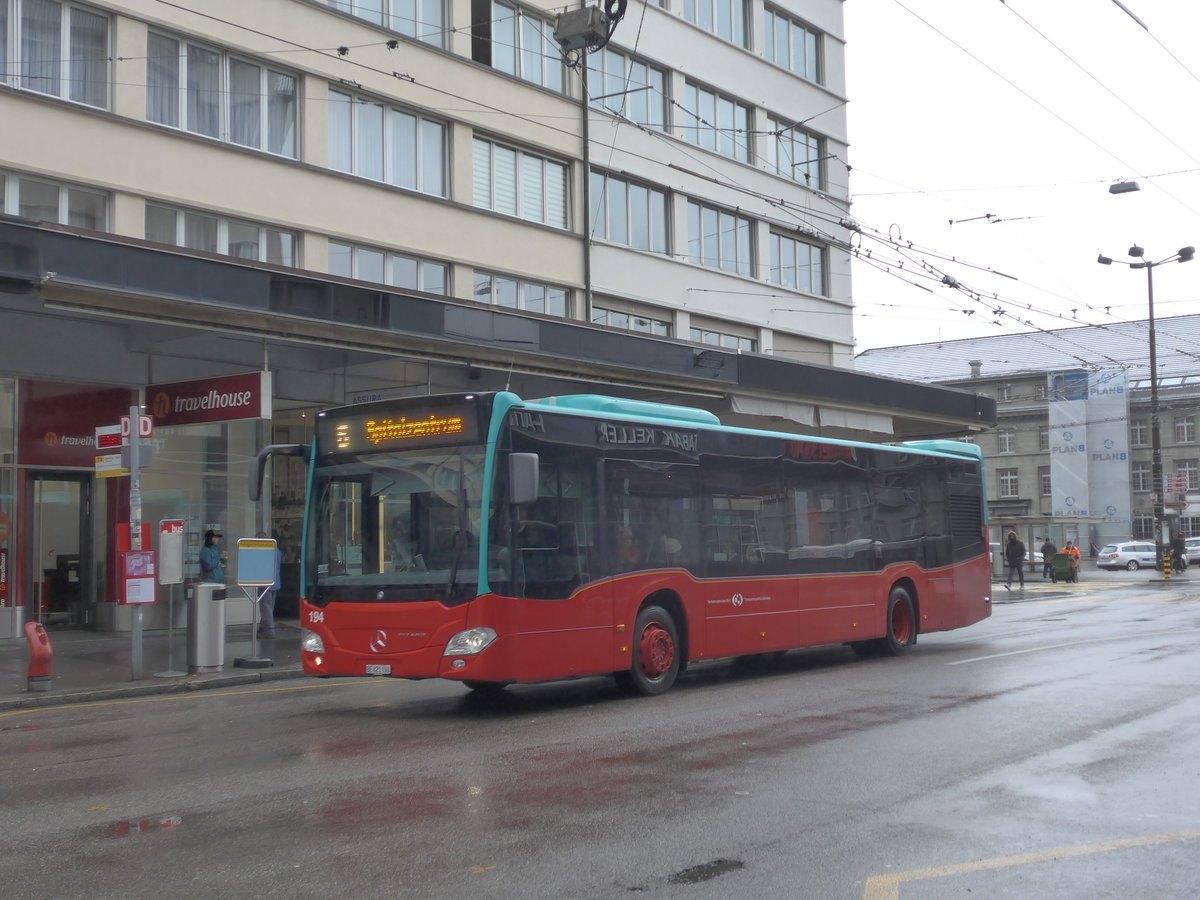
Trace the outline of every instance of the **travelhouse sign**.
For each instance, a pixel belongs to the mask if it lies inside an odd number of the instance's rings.
[[[146,402],[156,427],[162,427],[271,417],[271,372],[255,372],[246,374],[170,384],[151,385],[146,388]]]

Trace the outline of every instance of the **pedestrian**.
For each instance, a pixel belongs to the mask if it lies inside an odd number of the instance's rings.
[[[276,632],[274,613],[276,594],[281,585],[280,580],[282,553],[277,544],[275,550],[274,581],[259,600],[260,619],[257,634],[259,638],[274,639]],[[259,532],[257,538],[267,538],[266,532]]]
[[[202,581],[224,584],[224,557],[220,548],[220,540],[224,535],[212,529],[205,531],[204,545],[199,554],[200,575]]]
[[[1049,578],[1053,578],[1053,558],[1058,552],[1056,544],[1047,537],[1041,548],[1041,552],[1043,557],[1043,580]]]
[[[1178,532],[1173,539],[1171,543],[1171,554],[1172,568],[1176,571],[1181,572],[1185,570],[1187,566],[1185,554],[1185,538],[1182,532]]]
[[[1024,578],[1022,565],[1026,555],[1026,548],[1023,542],[1019,540],[1015,532],[1010,531],[1004,551],[1007,568],[1007,579],[1005,585],[1006,589],[1011,591],[1014,570],[1018,576],[1020,589],[1024,587]]]
[[[1072,541],[1068,540],[1063,548],[1061,552],[1071,557],[1071,572],[1068,580],[1072,582],[1078,582],[1080,552],[1078,548]]]

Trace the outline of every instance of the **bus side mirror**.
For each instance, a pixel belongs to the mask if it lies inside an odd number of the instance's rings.
[[[267,463],[272,456],[294,456],[305,458],[309,456],[310,446],[298,444],[275,444],[263,448],[249,464],[248,481],[248,493],[250,502],[256,502],[261,499],[262,483]]]
[[[539,485],[539,456],[535,453],[510,453],[509,458],[509,482],[510,502],[517,504],[531,503],[538,499]]]

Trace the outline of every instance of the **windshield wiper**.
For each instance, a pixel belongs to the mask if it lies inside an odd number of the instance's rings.
[[[463,537],[463,531],[459,529],[455,531],[453,539],[454,549],[454,554],[450,568],[449,575],[444,591],[444,599],[447,603],[451,598],[456,584],[458,570],[466,544],[466,542]]]

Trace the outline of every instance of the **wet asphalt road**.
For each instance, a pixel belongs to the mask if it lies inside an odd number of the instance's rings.
[[[1200,832],[1200,584],[1151,587],[1148,574],[1084,572],[1087,592],[1056,591],[1034,601],[998,604],[992,619],[962,631],[926,636],[906,659],[859,661],[844,647],[795,652],[776,664],[711,663],[694,667],[675,690],[655,700],[624,698],[606,678],[511,689],[500,702],[481,702],[453,683],[315,680],[0,715],[0,878],[6,897],[688,897],[898,898],[999,897],[1194,897]]]

